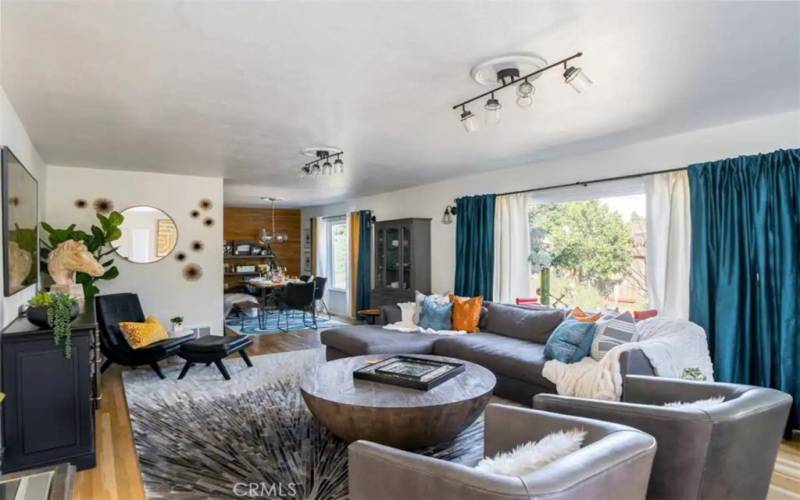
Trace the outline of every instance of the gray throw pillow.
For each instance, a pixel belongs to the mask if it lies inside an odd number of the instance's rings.
[[[626,343],[636,341],[637,335],[635,321],[631,312],[627,311],[622,313],[608,315],[597,321],[595,334],[591,349],[591,354],[592,358],[598,361],[609,351],[615,347]]]

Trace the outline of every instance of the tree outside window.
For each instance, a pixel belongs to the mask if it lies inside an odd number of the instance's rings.
[[[645,215],[646,207],[643,194],[556,203],[533,204],[529,213],[530,226],[532,287],[545,303],[574,306],[595,309],[642,309],[647,307],[648,301],[645,274]]]

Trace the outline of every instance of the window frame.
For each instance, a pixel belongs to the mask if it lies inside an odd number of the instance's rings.
[[[326,235],[327,265],[329,273],[328,289],[332,291],[341,292],[346,292],[349,279],[349,267],[346,262],[349,256],[349,240],[347,228],[347,221],[345,216],[338,216],[326,219]],[[336,287],[334,275],[335,258],[334,251],[334,228],[339,225],[345,226],[345,266],[344,287]]]

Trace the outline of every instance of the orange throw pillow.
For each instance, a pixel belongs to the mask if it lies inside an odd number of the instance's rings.
[[[481,296],[470,298],[451,295],[448,297],[453,304],[452,315],[452,326],[453,330],[461,330],[470,333],[475,333],[480,331],[479,326],[480,315],[483,302],[483,297]]]
[[[602,313],[598,313],[591,315],[589,315],[583,311],[579,307],[575,307],[570,313],[569,317],[578,321],[579,322],[583,322],[592,323],[597,321],[602,318]]]

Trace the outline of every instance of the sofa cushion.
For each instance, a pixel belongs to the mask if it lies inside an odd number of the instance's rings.
[[[590,352],[594,335],[596,324],[573,319],[567,319],[559,325],[551,335],[546,344],[544,352],[547,359],[555,359],[564,363],[575,363],[587,356]]]
[[[386,330],[376,325],[354,325],[331,328],[321,332],[320,337],[323,344],[352,355],[379,354],[428,354],[432,352],[432,346],[437,337],[434,335]]]
[[[483,331],[530,341],[545,344],[550,334],[564,319],[562,310],[549,308],[544,309],[496,303],[487,303],[488,315],[485,327],[481,327]]]
[[[555,390],[555,386],[541,375],[545,361],[544,352],[544,345],[504,336],[482,332],[474,334],[438,338],[433,347],[434,354],[444,356],[452,357],[476,363],[490,370],[496,374]]]

